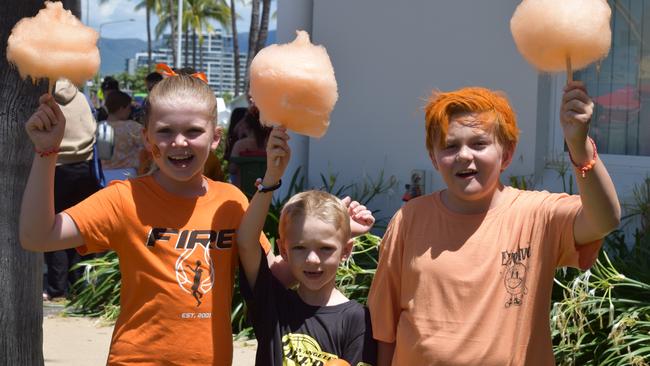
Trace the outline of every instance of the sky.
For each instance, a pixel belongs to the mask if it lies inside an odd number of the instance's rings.
[[[138,38],[143,40],[147,40],[146,29],[146,16],[144,8],[138,11],[133,10],[135,6],[141,0],[108,0],[101,4],[99,0],[81,0],[82,21],[86,24],[101,32],[101,37],[108,38]],[[242,0],[237,0],[237,12],[240,18],[237,23],[239,32],[247,32],[250,26],[250,6],[244,6]],[[152,37],[154,37],[153,30],[157,22],[157,18],[152,14],[151,26],[152,30]],[[276,29],[276,20],[272,17],[270,21],[269,29]],[[275,12],[276,2],[272,2],[271,13]],[[105,24],[108,22],[115,22],[117,23]],[[133,18],[133,22],[128,20]]]

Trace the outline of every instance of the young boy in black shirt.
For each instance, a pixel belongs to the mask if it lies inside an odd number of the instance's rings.
[[[324,365],[332,359],[342,359],[354,366],[375,365],[376,355],[376,343],[373,338],[367,309],[356,301],[347,299],[335,286],[336,271],[340,262],[350,256],[353,244],[352,235],[367,232],[374,222],[374,218],[366,208],[356,202],[343,201],[328,193],[319,191],[302,192],[292,197],[283,208],[279,224],[280,237],[278,241],[282,257],[288,262],[292,276],[299,282],[295,290],[288,289],[271,273],[267,260],[259,248],[259,238],[272,197],[272,191],[278,188],[290,156],[290,151],[287,142],[289,138],[284,129],[276,127],[272,131],[267,144],[267,168],[266,173],[241,222],[237,236],[242,272],[240,276],[241,292],[248,304],[258,344],[256,365]]]

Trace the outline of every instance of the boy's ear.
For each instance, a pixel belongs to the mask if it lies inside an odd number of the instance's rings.
[[[212,151],[216,150],[220,142],[223,135],[223,131],[221,127],[215,125],[214,129],[214,133],[213,140],[210,147]]]
[[[511,163],[513,159],[514,153],[515,148],[513,147],[511,148],[504,148],[502,155],[502,157],[501,172],[505,171]]]
[[[279,238],[275,241],[278,246],[280,253],[281,256],[285,262],[288,262],[288,259],[285,246],[282,241],[283,240]]]
[[[347,260],[351,255],[354,244],[354,238],[351,238],[344,244],[341,257],[342,261]]]
[[[429,156],[435,169],[438,170],[437,161],[436,163],[435,154],[433,152],[429,152]]]

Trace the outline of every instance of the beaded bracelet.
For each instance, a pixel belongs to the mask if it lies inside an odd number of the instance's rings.
[[[46,157],[52,155],[57,154],[61,151],[60,150],[59,148],[55,148],[43,150],[39,150],[35,148],[34,152],[35,151],[41,157]]]
[[[569,157],[572,163],[576,169],[580,171],[582,178],[585,178],[588,171],[592,170],[595,164],[598,157],[596,145],[592,138],[588,136],[588,140],[589,140],[593,148],[593,155],[591,160],[583,164],[577,164],[574,160],[569,150]]]

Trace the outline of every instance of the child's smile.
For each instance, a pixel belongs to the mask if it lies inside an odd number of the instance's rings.
[[[174,154],[172,154],[168,155],[168,159],[170,162],[172,164],[179,168],[185,168],[189,166],[192,162],[194,155],[188,151],[183,152]]]

